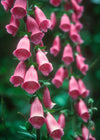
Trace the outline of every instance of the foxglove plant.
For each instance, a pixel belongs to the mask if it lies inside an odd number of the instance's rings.
[[[95,140],[95,138],[91,135],[89,126],[90,124],[92,111],[93,109],[91,104],[90,112],[85,102],[85,100],[89,94],[89,90],[86,88],[85,84],[82,80],[81,77],[77,77],[74,71],[74,63],[77,69],[85,76],[89,68],[87,64],[84,63],[85,59],[82,54],[81,48],[81,44],[84,42],[81,38],[80,32],[83,27],[79,20],[82,16],[84,9],[80,4],[82,0],[49,0],[48,6],[50,4],[54,9],[50,14],[50,19],[48,19],[43,11],[43,4],[39,6],[37,2],[29,7],[27,0],[11,0],[2,0],[1,3],[4,8],[8,12],[9,8],[13,8],[9,11],[11,12],[11,17],[10,24],[6,25],[7,32],[14,36],[17,34],[20,24],[19,25],[20,19],[24,20],[25,27],[25,31],[24,35],[20,40],[16,48],[13,52],[13,55],[18,58],[19,62],[17,66],[13,75],[11,76],[10,81],[15,87],[21,86],[29,95],[31,103],[30,116],[28,122],[36,129],[37,133],[36,139],[41,140],[40,129],[44,125],[42,124],[46,124],[47,130],[47,135],[48,136],[44,135],[45,139],[49,139],[49,136],[55,140],[59,140],[63,139],[64,131],[66,128],[66,119],[70,118],[72,125],[76,118],[81,118],[82,131],[80,135],[74,130],[73,139],[80,140],[83,138],[84,140],[91,139]],[[70,111],[65,105],[61,110],[56,103],[52,102],[51,93],[49,90],[48,86],[55,87],[53,88],[58,88],[63,90],[63,87],[66,86],[68,93],[67,95],[71,101],[69,100],[71,107]],[[52,46],[50,49],[50,53],[53,54],[55,59],[59,57],[61,61],[58,63],[60,64],[58,69],[56,69],[56,74],[53,70],[52,59],[49,61],[47,53],[44,46],[45,42],[46,35],[52,32],[54,37]],[[55,115],[57,111],[60,111],[59,117],[57,122]],[[55,32],[54,28],[56,27],[60,33],[53,33]],[[34,13],[30,14],[30,8],[31,6],[35,7],[31,9]],[[61,9],[60,20],[58,17],[60,12],[59,8],[61,5]],[[66,36],[69,38],[67,44],[66,41],[67,39]],[[68,12],[71,10],[73,11],[72,13]],[[85,122],[87,126],[88,124],[88,129],[85,125]],[[58,7],[59,12],[56,12]],[[66,10],[68,13],[64,14]],[[42,76],[45,78],[41,80]],[[44,93],[40,96],[42,91]],[[68,86],[66,85],[68,81]],[[47,78],[47,81],[44,79]],[[65,83],[65,85],[62,84]],[[30,132],[33,133],[33,131]]]

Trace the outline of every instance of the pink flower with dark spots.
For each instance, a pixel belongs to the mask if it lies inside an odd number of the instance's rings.
[[[21,38],[17,46],[16,51],[15,49],[13,53],[15,57],[16,56],[20,61],[24,61],[30,57],[31,56],[30,47],[30,41],[27,36],[26,34],[23,38]]]
[[[69,94],[73,99],[77,99],[80,94],[80,90],[77,82],[75,78],[72,76],[69,81]]]
[[[65,14],[63,14],[62,18],[61,16],[60,26],[59,26],[62,31],[67,32],[70,30],[70,24],[71,26],[70,21],[70,20],[68,16]]]
[[[88,121],[90,117],[87,107],[82,99],[79,99],[81,100],[77,103],[75,105],[76,110],[80,118],[81,117],[85,123],[86,122]]]
[[[36,54],[36,58],[38,65],[39,72],[40,70],[44,76],[48,76],[49,74],[53,69],[52,65],[48,60],[44,52],[42,52],[39,48],[38,51]]]
[[[80,90],[80,95],[84,98],[88,96],[89,94],[89,90],[87,90],[82,80],[80,79],[79,78],[78,83]]]
[[[43,12],[39,7],[35,6],[35,18],[37,23],[38,23],[40,30],[45,31],[43,32],[47,32],[47,29],[50,28],[51,25],[50,20],[48,20]]]
[[[50,49],[50,53],[54,55],[55,56],[57,56],[60,51],[61,46],[60,41],[60,40],[59,36],[56,36],[53,42],[53,44],[51,48]]]
[[[14,6],[11,10],[11,13],[16,17],[14,18],[20,19],[24,17],[27,13],[27,9],[26,11],[27,5],[27,0],[15,0]]]
[[[52,102],[51,99],[49,90],[46,86],[43,92],[43,102],[45,107],[51,109],[55,106],[55,103]]]
[[[46,123],[47,129],[51,137],[55,140],[61,140],[61,138],[64,134],[63,130],[59,124],[55,119],[49,112],[46,117]]]
[[[40,129],[43,124],[45,123],[45,119],[42,105],[38,98],[35,98],[35,99],[31,106],[30,117],[28,121],[33,125],[33,127],[37,128],[35,129]]]
[[[65,46],[63,53],[62,59],[66,65],[70,65],[74,60],[73,55],[73,51],[70,45],[71,44],[69,44]]]
[[[61,1],[62,0],[50,0],[50,4],[51,4],[56,7],[60,5]]]
[[[6,29],[8,33],[13,35],[14,36],[15,36],[18,30],[20,22],[19,24],[19,20],[14,17],[14,15],[11,15],[10,24],[6,25]]]
[[[10,81],[13,85],[14,84],[15,87],[17,87],[23,83],[26,71],[26,67],[24,63],[25,62],[20,62],[17,66],[16,68],[13,76],[11,76]]]
[[[64,76],[65,72],[63,67],[60,67],[57,71],[53,79],[52,78],[52,83],[57,87],[55,88],[59,88],[63,83],[64,79],[65,74]]]
[[[77,68],[81,71],[83,75],[86,75],[86,73],[88,70],[88,65],[84,63],[85,59],[81,54],[77,54],[76,57],[76,62]]]
[[[40,85],[38,81],[38,77],[37,72],[33,66],[31,66],[27,71],[25,75],[24,81],[22,85],[22,88],[28,92],[30,94],[32,94],[36,92],[40,87]]]

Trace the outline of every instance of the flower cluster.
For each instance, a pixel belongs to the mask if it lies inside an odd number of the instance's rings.
[[[10,81],[15,87],[21,86],[28,94],[35,94],[36,96],[34,100],[31,105],[30,116],[28,120],[32,125],[35,129],[40,129],[44,123],[46,123],[48,134],[55,140],[60,140],[64,134],[65,120],[65,116],[62,112],[60,116],[59,115],[58,122],[49,111],[56,105],[52,101],[50,96],[50,92],[47,86],[44,84],[43,91],[43,97],[41,101],[35,92],[42,87],[38,77],[38,71],[40,71],[44,76],[48,76],[53,70],[52,63],[48,60],[47,56],[47,52],[43,49],[40,48],[44,46],[43,43],[43,38],[48,30],[49,28],[51,31],[55,28],[57,21],[55,12],[51,13],[50,19],[47,18],[42,10],[38,6],[34,6],[34,17],[29,15],[27,9],[27,0],[13,0],[2,0],[1,3],[6,11],[8,12],[10,8],[11,16],[10,23],[6,27],[7,32],[13,36],[16,35],[20,25],[20,19],[25,19],[26,30],[30,33],[30,36],[24,35],[19,41],[16,48],[13,52],[13,54],[19,61],[19,62],[15,70],[13,75],[11,76]],[[69,79],[69,90],[68,94],[75,102],[75,106],[74,108],[77,114],[84,122],[88,122],[90,115],[87,107],[84,101],[89,94],[89,92],[81,78],[77,79],[73,75],[73,74],[71,65],[74,61],[78,69],[84,76],[88,70],[88,65],[84,63],[85,59],[82,55],[80,46],[83,42],[80,35],[80,31],[83,27],[79,20],[82,16],[84,9],[84,7],[80,5],[81,0],[71,0],[70,2],[67,0],[63,1],[59,0],[50,0],[50,4],[57,7],[62,3],[66,11],[73,10],[71,18],[65,13],[61,16],[59,28],[63,33],[68,33],[70,40],[65,46],[64,49],[62,47],[61,40],[59,35],[55,36],[54,40],[50,49],[50,53],[56,57],[60,52],[62,48],[63,52],[62,57],[62,65],[56,72],[51,82],[57,87],[55,88],[60,88],[66,78]],[[34,44],[34,49],[38,44],[38,49],[35,49],[35,54],[36,62],[37,65],[30,65],[28,68],[26,65],[26,61],[33,57],[33,55],[31,43]],[[87,127],[84,125],[82,128],[82,137],[84,140],[91,139],[95,140],[90,133]],[[44,113],[43,106],[47,109],[46,116]],[[76,48],[75,53],[72,44],[74,44]],[[77,136],[76,140],[81,140],[81,137]],[[71,71],[70,73],[69,67]],[[71,77],[70,74],[71,73]]]

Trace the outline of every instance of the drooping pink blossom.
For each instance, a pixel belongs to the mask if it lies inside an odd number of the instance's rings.
[[[38,65],[38,69],[41,71],[43,75],[48,76],[49,74],[53,69],[52,65],[48,60],[44,52],[42,52],[39,48],[38,51],[36,54],[36,58]]]
[[[88,65],[84,63],[85,59],[81,54],[77,54],[76,57],[76,63],[77,67],[82,73],[82,74],[86,75],[86,73],[88,70]]]
[[[71,40],[75,43],[77,43],[82,44],[83,42],[83,41],[80,36],[76,30],[76,28],[74,24],[71,24],[70,31],[70,35],[69,33]]]
[[[73,55],[73,51],[70,45],[71,44],[67,44],[64,49],[62,59],[66,65],[70,65],[74,60]]]
[[[69,94],[73,99],[77,99],[80,93],[79,87],[77,82],[75,78],[72,76],[69,81]]]
[[[62,0],[50,0],[50,4],[51,4],[56,7],[60,5],[61,1]]]
[[[20,62],[17,66],[13,75],[11,76],[10,81],[13,85],[14,84],[15,87],[17,87],[23,83],[26,71],[26,67],[24,63],[25,62]]]
[[[31,56],[30,47],[30,41],[27,36],[26,34],[23,38],[21,38],[17,46],[16,51],[15,49],[13,53],[15,57],[16,56],[20,61],[24,61],[30,57]]]
[[[52,12],[50,18],[51,24],[50,28],[52,31],[55,27],[56,23],[56,15],[53,11],[53,14]]]
[[[78,21],[79,23],[79,17],[77,16],[75,12],[73,12],[71,17],[73,22],[77,23]]]
[[[20,19],[24,17],[27,13],[27,9],[26,11],[27,5],[27,0],[15,0],[14,6],[11,10],[11,13],[16,17],[14,18]]]
[[[80,118],[81,117],[85,123],[86,122],[88,121],[90,117],[87,107],[82,99],[79,99],[81,100],[77,103],[75,105],[76,110]]]
[[[79,32],[80,32],[80,31],[83,27],[83,26],[80,22],[76,22],[75,27],[76,27],[76,31]]]
[[[58,119],[58,123],[61,127],[62,128],[64,129],[65,125],[65,115],[63,114],[61,114]]]
[[[38,81],[38,76],[37,72],[33,66],[31,66],[27,71],[25,75],[24,81],[22,85],[22,88],[28,92],[30,94],[32,94],[36,92],[40,87],[40,85]]]
[[[44,33],[40,31],[39,27],[37,23],[34,18],[30,17],[32,16],[27,16],[27,19],[26,24],[27,30],[28,32],[32,32],[31,36],[31,40],[35,45],[39,45],[37,44],[41,43],[43,36],[44,38]]]
[[[82,127],[82,132],[83,140],[95,140],[94,136],[93,138],[87,127],[85,126]]]
[[[59,36],[56,36],[53,42],[53,44],[51,48],[50,49],[50,53],[54,55],[55,56],[57,56],[60,51],[61,46],[60,41],[60,40]]]
[[[46,117],[46,123],[47,129],[51,137],[55,140],[61,140],[61,138],[64,134],[63,129],[61,127],[55,119],[49,112]]]
[[[64,79],[65,74],[64,76],[65,73],[63,72],[65,72],[63,67],[60,67],[57,71],[53,79],[52,78],[52,83],[57,87],[55,88],[59,88],[63,83]]]
[[[8,33],[13,35],[14,36],[15,36],[18,30],[19,26],[19,20],[14,17],[14,15],[11,15],[10,24],[6,25],[6,29]]]
[[[49,90],[46,86],[43,93],[43,102],[45,107],[51,109],[54,107],[55,103],[52,102],[51,99]]]
[[[88,96],[89,94],[89,90],[87,90],[82,80],[80,79],[79,78],[78,83],[80,90],[80,95],[84,98]]]
[[[80,45],[77,45],[76,48],[77,54],[78,52],[81,56],[81,49]]]
[[[45,123],[45,119],[42,105],[38,98],[35,98],[35,99],[31,106],[30,117],[28,121],[33,125],[33,127],[37,128],[35,129],[40,129],[43,124]]]
[[[35,17],[40,29],[41,30],[45,32],[47,32],[47,29],[50,28],[51,25],[50,20],[48,20],[43,12],[39,7],[35,6]]]
[[[4,8],[7,13],[8,11],[12,6],[14,1],[15,0],[1,0],[1,3]]]
[[[60,26],[59,26],[62,31],[67,32],[70,30],[70,21],[69,17],[65,14],[63,14],[62,18],[61,16]]]

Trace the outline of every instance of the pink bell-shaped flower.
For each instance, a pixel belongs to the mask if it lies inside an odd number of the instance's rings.
[[[49,74],[53,69],[52,65],[48,60],[44,52],[42,52],[39,48],[38,51],[36,54],[36,58],[38,65],[39,72],[40,70],[44,76],[48,76]]]
[[[23,38],[21,38],[17,46],[16,51],[15,49],[13,53],[14,55],[15,56],[21,61],[24,61],[30,57],[31,56],[30,49],[30,41],[27,36],[26,34]]]
[[[35,129],[40,129],[43,124],[45,123],[45,119],[42,105],[38,98],[35,98],[35,99],[31,106],[30,117],[28,121],[33,125],[33,127],[37,128]]]
[[[77,34],[76,28],[74,24],[71,24],[70,33],[70,37],[73,42],[76,43],[82,44],[83,42],[83,41],[78,33]]]
[[[59,26],[62,31],[67,32],[70,30],[70,21],[69,17],[65,14],[63,14],[62,18],[61,16],[60,26]]]
[[[13,35],[14,36],[15,36],[18,30],[19,26],[19,20],[14,17],[14,15],[11,15],[10,24],[6,25],[6,29],[8,33]]]
[[[58,119],[58,123],[61,127],[62,128],[64,129],[65,125],[65,115],[63,114],[61,114]]]
[[[78,52],[81,56],[81,50],[80,45],[77,45],[76,48],[77,54]]]
[[[77,82],[75,78],[72,76],[69,81],[69,94],[73,99],[77,99],[80,93],[79,87]]]
[[[1,3],[4,8],[6,11],[7,13],[8,11],[12,6],[14,1],[14,0],[1,0]]]
[[[70,65],[74,60],[73,55],[73,51],[69,43],[68,45],[66,45],[63,52],[63,56],[62,59],[66,65]]]
[[[50,0],[50,4],[51,4],[56,7],[60,5],[61,1],[62,0]]]
[[[26,71],[26,67],[24,63],[25,62],[20,62],[17,66],[16,68],[13,76],[11,76],[10,81],[13,85],[14,84],[15,87],[17,87],[23,83]]]
[[[75,12],[73,12],[71,17],[72,21],[76,23],[79,22],[79,19]]]
[[[56,24],[56,16],[54,12],[52,13],[51,14],[50,18],[51,24],[50,29],[53,30]]]
[[[88,70],[88,65],[84,63],[85,59],[81,54],[77,54],[76,56],[76,60],[77,68],[81,71],[83,75],[86,75],[86,73]]]
[[[22,84],[22,88],[28,92],[30,94],[32,94],[36,92],[40,87],[40,85],[38,81],[38,77],[37,72],[33,66],[31,66],[27,71],[24,79],[24,83]]]
[[[52,83],[57,87],[55,88],[59,88],[63,83],[64,79],[65,74],[64,76],[65,72],[63,67],[60,67],[57,71],[53,79],[52,78]]]
[[[60,40],[59,36],[56,36],[53,42],[53,44],[51,48],[50,49],[50,53],[54,55],[55,56],[57,56],[60,51],[61,46],[60,41]]]
[[[43,93],[43,102],[45,107],[51,109],[55,106],[55,103],[52,102],[51,99],[49,90],[46,86]]]
[[[79,99],[81,100],[77,103],[75,105],[76,110],[78,114],[83,120],[85,122],[87,122],[90,117],[87,107],[82,99]]]
[[[80,95],[84,98],[88,96],[89,94],[89,90],[87,90],[82,80],[80,79],[79,78],[78,83],[80,90]]]
[[[24,17],[27,13],[27,9],[26,11],[27,5],[27,0],[15,0],[14,6],[11,10],[11,13],[16,17],[14,18],[20,19]]]
[[[42,39],[44,35],[44,33],[40,31],[39,27],[37,23],[34,18],[30,17],[32,16],[27,16],[27,19],[26,24],[27,30],[28,32],[32,32],[31,39],[32,42],[36,45],[40,43],[41,43]]]
[[[47,129],[51,137],[55,140],[61,140],[61,138],[64,134],[63,130],[56,120],[55,119],[50,113],[48,113],[46,119],[46,123]]]
[[[80,32],[80,31],[83,27],[83,26],[80,22],[76,22],[75,27],[76,27],[76,31],[79,32]]]
[[[35,6],[35,17],[40,29],[41,30],[45,32],[47,32],[47,29],[50,28],[51,25],[50,20],[48,20],[43,12],[39,7]]]
[[[93,138],[87,127],[85,126],[82,127],[82,132],[83,140],[95,140],[94,136]]]

